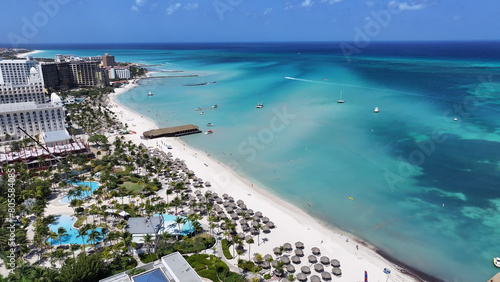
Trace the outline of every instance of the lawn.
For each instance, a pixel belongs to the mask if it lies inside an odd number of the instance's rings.
[[[145,186],[145,184],[139,184],[131,182],[125,182],[119,186],[126,188],[125,189],[133,194],[137,194],[143,190]]]

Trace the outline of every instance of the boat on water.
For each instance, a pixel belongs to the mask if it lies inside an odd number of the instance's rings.
[[[148,92],[147,96],[153,96],[154,95],[150,90],[149,93]]]
[[[500,257],[495,257],[494,259],[493,257],[493,262],[496,267],[500,268]]]
[[[199,111],[203,109],[201,107],[197,107],[196,109],[195,107],[195,111]]]
[[[353,197],[349,196],[348,195],[348,199],[353,200]]]
[[[379,108],[377,107],[375,107],[374,112],[374,113],[378,113],[379,112]]]
[[[212,123],[207,123],[208,128],[209,127],[213,127],[215,125]]]
[[[202,115],[205,115],[205,112],[201,112],[198,114]]]
[[[342,98],[342,91],[341,89],[339,100],[338,99],[337,103],[344,103],[344,100]]]
[[[211,130],[207,130],[209,131],[205,132],[205,135],[213,134],[213,131]]]
[[[212,106],[213,109],[218,108],[218,105],[216,104]]]
[[[257,108],[263,108],[264,105],[263,104],[260,99],[260,94],[259,97],[258,103],[256,107]]]

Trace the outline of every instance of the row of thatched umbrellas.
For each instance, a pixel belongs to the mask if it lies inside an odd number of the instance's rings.
[[[252,209],[248,209],[244,201],[240,199],[235,202],[234,198],[225,193],[220,197],[217,193],[207,190],[204,196],[199,189],[194,191],[195,196],[189,193],[188,198],[190,204],[199,203],[205,204],[210,201],[214,204],[210,215],[215,216],[219,216],[221,219],[230,218],[232,224],[237,225],[237,220],[241,218],[240,223],[242,231],[256,236],[260,233],[258,227],[265,233],[269,233],[276,225],[266,217],[259,211],[254,213]],[[202,184],[206,187],[211,187],[210,182],[203,182],[202,179],[195,176],[193,171],[188,169],[184,161],[177,158],[174,161],[171,157],[171,153],[164,153],[163,151],[155,152],[155,153],[160,154],[163,160],[167,160],[172,162],[171,168],[171,172],[178,172],[178,178],[173,182],[178,182],[182,181],[187,184],[191,184],[195,187],[203,187]],[[192,214],[196,212],[206,212],[206,208],[202,206],[190,205],[194,207],[187,214]],[[223,229],[228,228],[224,222],[219,225]],[[190,180],[188,176],[192,176]],[[242,237],[240,232],[240,237]]]
[[[326,281],[331,279],[331,274],[325,270],[325,267],[332,266],[332,274],[339,276],[342,274],[340,267],[340,262],[336,259],[331,260],[326,256],[320,256],[318,264],[318,257],[321,253],[320,249],[314,246],[311,250],[314,255],[308,255],[308,262],[315,265],[313,267],[316,272],[321,273],[321,277],[314,275],[310,276],[310,281],[321,281],[321,278]],[[255,263],[261,263],[262,269],[270,269],[271,266],[276,267],[279,259],[286,266],[285,268],[288,273],[295,273],[295,267],[291,263],[298,265],[302,263],[300,257],[304,256],[303,250],[305,245],[300,241],[295,243],[296,248],[295,251],[295,255],[290,258],[289,256],[285,255],[280,256],[277,260],[273,260],[269,262],[273,257],[268,254],[263,257],[264,261],[260,262],[254,258]],[[311,274],[311,270],[309,266],[303,266],[300,268],[301,272],[296,276],[299,281],[307,281],[307,275]],[[281,247],[274,247],[273,252],[277,255],[281,255],[282,249],[289,252],[293,249],[291,243],[286,243]],[[279,271],[274,271],[276,275],[280,276]]]

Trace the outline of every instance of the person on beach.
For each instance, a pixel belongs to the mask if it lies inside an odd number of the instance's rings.
[[[356,244],[356,249],[359,250],[358,244],[357,246]]]

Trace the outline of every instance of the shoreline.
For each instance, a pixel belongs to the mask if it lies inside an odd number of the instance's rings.
[[[34,50],[26,53],[16,54],[17,58],[25,58],[32,55],[43,52],[42,50]]]
[[[244,200],[248,207],[255,211],[259,210],[272,221],[276,224],[277,228],[267,235],[262,234],[262,238],[267,236],[267,242],[251,246],[252,253],[273,254],[272,248],[282,245],[286,242],[293,244],[296,240],[304,242],[307,250],[313,247],[320,247],[329,258],[338,258],[342,264],[343,275],[339,277],[340,281],[356,281],[363,276],[365,269],[372,281],[386,281],[387,277],[383,272],[384,267],[391,269],[390,281],[414,281],[437,280],[437,279],[400,262],[374,246],[360,239],[325,222],[319,221],[301,209],[282,199],[271,191],[255,185],[248,179],[238,174],[228,166],[183,142],[178,138],[172,138],[140,139],[141,132],[158,127],[155,121],[129,109],[117,101],[118,96],[138,86],[138,78],[122,88],[116,89],[117,91],[109,96],[111,104],[110,110],[116,113],[121,122],[129,124],[129,129],[136,131],[137,135],[124,135],[126,140],[130,140],[138,144],[143,143],[148,147],[158,148],[167,152],[172,152],[173,156],[186,161],[186,165],[205,181],[213,183],[209,189],[220,194],[226,193],[235,198]],[[174,149],[168,150],[161,143],[172,145]],[[233,259],[232,263],[236,264],[237,260]],[[359,245],[359,251],[355,248]],[[132,119],[134,124],[130,124]]]

